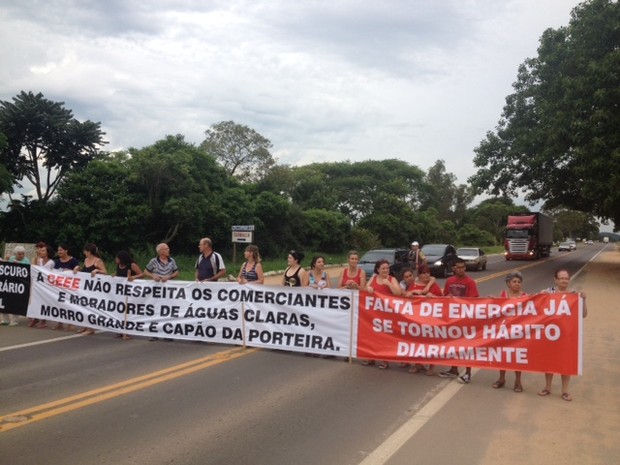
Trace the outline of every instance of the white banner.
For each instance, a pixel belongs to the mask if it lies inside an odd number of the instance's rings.
[[[357,320],[353,312],[357,307],[358,294],[343,290],[280,287],[231,283],[199,283],[183,281],[170,281],[165,283],[143,280],[129,281],[125,278],[59,271],[33,266],[30,304],[27,317],[56,321],[69,324],[139,336],[193,340],[313,353],[324,355],[355,356],[355,350],[351,351],[353,333],[352,322]]]

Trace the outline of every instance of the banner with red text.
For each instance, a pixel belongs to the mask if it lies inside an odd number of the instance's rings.
[[[274,287],[258,285],[240,285],[236,283],[201,283],[181,281],[169,281],[165,283],[143,280],[129,281],[125,278],[69,272],[32,267],[32,288],[28,317],[138,336],[192,340],[296,351],[329,355],[349,356],[351,330],[352,293],[328,289],[318,290],[307,288]]]
[[[515,299],[489,298],[456,298],[408,299],[374,293],[360,292],[358,328],[357,353],[359,358],[404,362],[543,372],[577,375],[582,372],[582,301],[579,294],[541,294]]]

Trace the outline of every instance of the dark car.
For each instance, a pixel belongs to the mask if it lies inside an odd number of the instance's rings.
[[[457,254],[459,258],[465,260],[467,269],[470,270],[474,270],[478,271],[482,270],[486,270],[487,266],[487,257],[485,253],[482,249],[478,248],[470,247],[457,248]]]
[[[445,278],[447,274],[452,272],[452,269],[458,257],[455,247],[448,244],[425,244],[421,250],[425,257],[428,266],[434,276]]]
[[[374,268],[377,261],[385,258],[390,264],[390,274],[397,277],[400,277],[400,273],[403,267],[407,265],[406,258],[407,260],[408,249],[374,249],[367,252],[360,258],[359,267],[364,270],[368,280],[374,273]]]

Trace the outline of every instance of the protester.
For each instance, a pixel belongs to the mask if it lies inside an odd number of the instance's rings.
[[[122,251],[117,252],[115,256],[116,272],[115,270],[114,276],[119,277],[124,277],[131,281],[143,277],[143,272],[139,265],[136,263],[128,252],[124,250],[120,250]]]
[[[401,283],[404,293],[404,297],[412,298],[415,297],[438,297],[443,295],[441,289],[437,283],[435,278],[430,275],[430,270],[426,265],[422,265],[417,270],[417,275],[415,278],[412,269],[405,269],[402,274],[404,279]],[[407,370],[411,373],[417,373],[425,368],[423,364],[416,363]],[[433,376],[436,374],[434,370],[434,365],[430,364],[426,369],[427,376]],[[404,363],[400,365],[405,368],[411,364]]]
[[[244,257],[246,261],[244,263],[241,267],[236,281],[240,284],[264,284],[264,275],[258,246],[252,244],[247,246],[244,252]]]
[[[170,251],[169,246],[165,243],[161,243],[156,246],[156,251],[158,255],[150,260],[145,269],[144,274],[145,276],[150,277],[157,282],[165,282],[171,279],[178,277],[179,271],[176,262],[170,255]]]
[[[79,267],[79,262],[76,258],[71,255],[68,247],[64,244],[60,244],[57,248],[57,258],[54,263],[54,269],[61,272],[71,271],[75,272],[76,267]],[[58,323],[52,328],[57,330],[63,329],[63,323]],[[73,326],[68,324],[65,328],[67,331],[74,330]]]
[[[116,270],[113,276],[125,278],[130,282],[143,276],[143,272],[139,266],[127,251],[123,250],[116,253],[115,258]],[[132,339],[130,335],[123,333],[119,333],[114,337],[126,340]],[[127,318],[127,314],[125,312],[125,322]]]
[[[291,250],[287,257],[288,266],[283,274],[282,285],[292,287],[306,287],[309,283],[308,273],[302,268],[301,263],[305,256],[302,252]]]
[[[348,253],[348,266],[343,269],[340,275],[338,287],[345,289],[364,289],[366,285],[366,273],[358,266],[359,262],[359,253],[353,250]]]
[[[199,242],[199,246],[200,254],[196,262],[195,269],[195,279],[200,282],[213,281],[217,281],[226,275],[226,268],[222,256],[213,250],[213,244],[210,238],[202,238]]]
[[[555,271],[554,282],[555,285],[542,291],[543,292],[553,294],[564,294],[578,292],[574,290],[569,290],[570,281],[571,279],[570,273],[566,268],[561,268]],[[570,379],[570,375],[561,375],[562,385],[562,391],[561,398],[566,401],[573,401],[572,397],[568,391]],[[538,392],[538,396],[548,396],[551,392],[553,377],[553,373],[545,373],[545,388]],[[580,294],[583,301],[583,318],[587,317],[586,295],[582,291]]]
[[[444,288],[444,295],[452,297],[479,297],[479,294],[476,282],[466,274],[466,261],[460,258],[457,258],[453,267],[454,275],[447,279]],[[458,378],[459,382],[466,384],[470,383],[471,379],[471,367],[466,367],[465,375],[459,376],[458,366],[452,366],[450,370],[439,373],[439,377],[452,378]]]
[[[169,246],[165,243],[161,243],[156,246],[157,256],[150,260],[145,269],[143,275],[150,277],[155,281],[164,283],[171,279],[175,279],[179,275],[179,271],[176,262],[170,255],[170,251]],[[157,341],[159,337],[151,337],[149,341]],[[169,338],[164,338],[167,340],[173,340]]]
[[[50,270],[54,269],[55,264],[53,258],[53,250],[50,246],[43,242],[39,242],[35,245],[36,255],[36,265],[41,266]],[[41,329],[46,328],[47,326],[46,320],[29,319],[29,327],[35,327]]]
[[[374,270],[374,274],[369,281],[366,287],[366,291],[370,293],[378,292],[383,294],[400,296],[403,292],[397,280],[389,274],[390,270],[390,265],[388,261],[383,259],[376,262]],[[385,361],[379,361],[378,366],[381,369],[385,369],[389,368],[389,362]],[[366,360],[362,360],[361,364],[365,366],[374,364],[374,361]]]
[[[426,265],[422,265],[417,270],[417,275],[415,278],[412,270],[406,268],[403,272],[403,280],[401,283],[401,288],[403,288],[405,297],[433,297],[442,296],[443,294],[439,286],[436,282],[436,278],[431,275],[430,270]]]
[[[309,282],[309,286],[316,289],[330,288],[329,276],[325,270],[325,258],[322,256],[314,256],[311,261],[310,267],[310,271],[308,274]]]
[[[19,245],[14,248],[14,254],[8,258],[7,262],[13,263],[17,263],[26,265],[30,265],[30,260],[25,257],[25,248]],[[18,326],[19,322],[18,315],[10,314],[0,313],[1,317],[0,324],[5,325],[12,327]]]
[[[97,274],[107,274],[107,270],[96,245],[91,243],[86,245],[83,250],[84,256],[85,254],[84,266],[82,267],[79,266],[75,267],[74,271],[79,272],[90,273],[93,278]]]
[[[420,249],[418,241],[413,241],[410,246],[410,249],[407,255],[407,261],[411,269],[415,270],[422,266],[426,264],[426,258],[424,254]]]
[[[505,298],[515,299],[523,297],[528,295],[522,289],[523,276],[520,272],[516,271],[507,274],[505,278],[507,289],[501,292],[500,297]],[[502,388],[505,384],[506,370],[499,370],[499,377],[497,381],[493,383],[492,388],[497,389]],[[518,393],[523,391],[521,380],[522,371],[515,371],[515,380],[513,390]]]

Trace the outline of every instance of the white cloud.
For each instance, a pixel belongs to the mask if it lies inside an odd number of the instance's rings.
[[[441,158],[462,183],[473,173],[473,148],[495,127],[520,63],[535,54],[539,37],[546,28],[567,25],[570,11],[579,0],[446,1],[410,0],[376,2],[345,0],[300,2],[292,1],[120,1],[106,2],[17,0],[0,5],[0,61],[0,99],[10,99],[22,90],[40,92],[50,99],[64,102],[80,120],[101,121],[112,149],[148,146],[167,134],[183,133],[187,140],[200,144],[209,125],[228,119],[252,127],[274,143],[273,151],[281,163],[296,164],[324,161],[398,157],[425,169]]]

